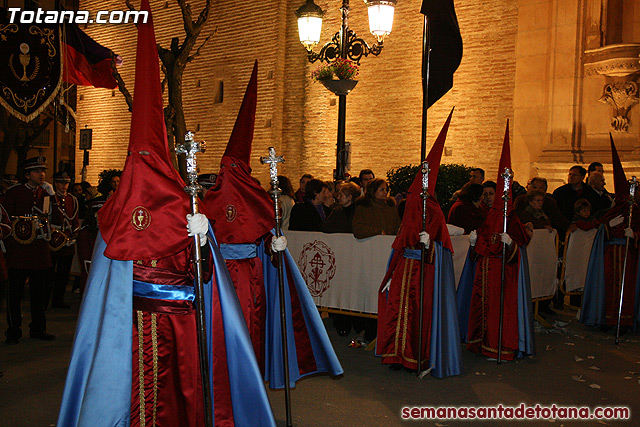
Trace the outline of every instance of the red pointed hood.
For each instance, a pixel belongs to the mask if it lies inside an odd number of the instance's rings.
[[[149,12],[148,23],[138,23],[138,37],[135,78],[135,87],[128,154],[118,189],[99,211],[100,231],[107,245],[105,255],[113,259],[124,260],[146,260],[163,258],[185,249],[190,243],[185,227],[186,214],[190,212],[190,201],[183,189],[185,184],[171,163],[164,120],[159,69],[159,62],[150,7],[148,0],[142,0],[141,9]]]
[[[450,238],[443,213],[435,197],[435,188],[442,154],[453,111],[452,109],[426,159],[429,164],[428,194],[431,196],[427,198],[427,215],[426,230],[430,236],[431,240],[441,242],[445,248],[453,251]],[[419,242],[418,234],[422,229],[422,173],[419,169],[408,191],[405,209],[401,227],[392,247],[398,251],[404,248],[416,246]]]
[[[221,168],[214,187],[207,192],[204,203],[208,217],[214,221],[213,228],[219,243],[250,243],[255,241],[275,227],[273,202],[267,193],[251,175],[250,160],[256,110],[257,92],[257,60],[253,70],[237,119],[226,149],[221,161]]]
[[[507,122],[498,172],[496,194],[495,201],[483,225],[477,230],[478,236],[478,240],[474,250],[484,256],[496,255],[501,253],[502,247],[500,235],[503,231],[504,197],[505,178],[503,176],[506,167],[513,173],[511,166],[509,136],[509,122]],[[523,225],[513,210],[512,189],[513,180],[510,176],[507,204],[507,232],[518,245],[526,245],[530,239]]]
[[[610,138],[612,158],[614,182],[614,187],[616,203],[618,203],[621,201],[628,200],[629,196],[629,184],[624,171],[612,136],[610,132]]]
[[[253,69],[251,77],[246,89],[244,97],[233,129],[226,149],[221,162],[229,161],[231,157],[235,163],[242,163],[250,172],[250,163],[251,147],[253,138],[257,100],[257,75],[258,63],[256,59]]]

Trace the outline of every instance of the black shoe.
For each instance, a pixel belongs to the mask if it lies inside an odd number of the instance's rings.
[[[70,305],[62,303],[63,304],[52,304],[52,308],[54,308],[69,309],[71,307]]]
[[[19,343],[19,339],[17,338],[11,337],[7,337],[5,341],[6,344],[9,345],[16,345]]]
[[[30,338],[40,339],[41,340],[48,341],[52,341],[56,339],[57,338],[53,335],[46,332],[42,332],[38,333],[32,333],[30,334]]]

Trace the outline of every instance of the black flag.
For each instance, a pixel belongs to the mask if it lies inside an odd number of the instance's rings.
[[[453,0],[423,0],[421,11],[427,18],[429,25],[430,43],[431,51],[429,65],[428,102],[428,108],[447,93],[453,87],[453,74],[461,63],[463,49],[461,36],[454,7]]]

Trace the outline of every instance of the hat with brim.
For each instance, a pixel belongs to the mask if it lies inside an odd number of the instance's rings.
[[[23,168],[25,172],[28,172],[36,170],[47,170],[46,163],[46,158],[43,156],[36,156],[38,157],[33,157],[25,160],[23,164]]]
[[[56,182],[63,182],[67,183],[71,182],[71,178],[67,172],[65,171],[61,171],[63,172],[58,172],[53,175],[53,180]]]

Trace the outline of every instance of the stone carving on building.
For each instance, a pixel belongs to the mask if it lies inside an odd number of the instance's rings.
[[[628,132],[630,121],[628,114],[631,108],[639,102],[637,81],[640,74],[640,43],[610,45],[585,51],[585,75],[604,75],[608,81],[604,85],[602,97],[598,100],[613,107],[611,122],[612,129],[618,132]]]
[[[628,117],[628,113],[631,107],[638,103],[638,88],[636,82],[632,81],[622,81],[608,84],[605,85],[603,94],[599,101],[610,104],[613,108],[613,116],[611,120],[611,127],[618,132],[627,132],[630,122]]]

